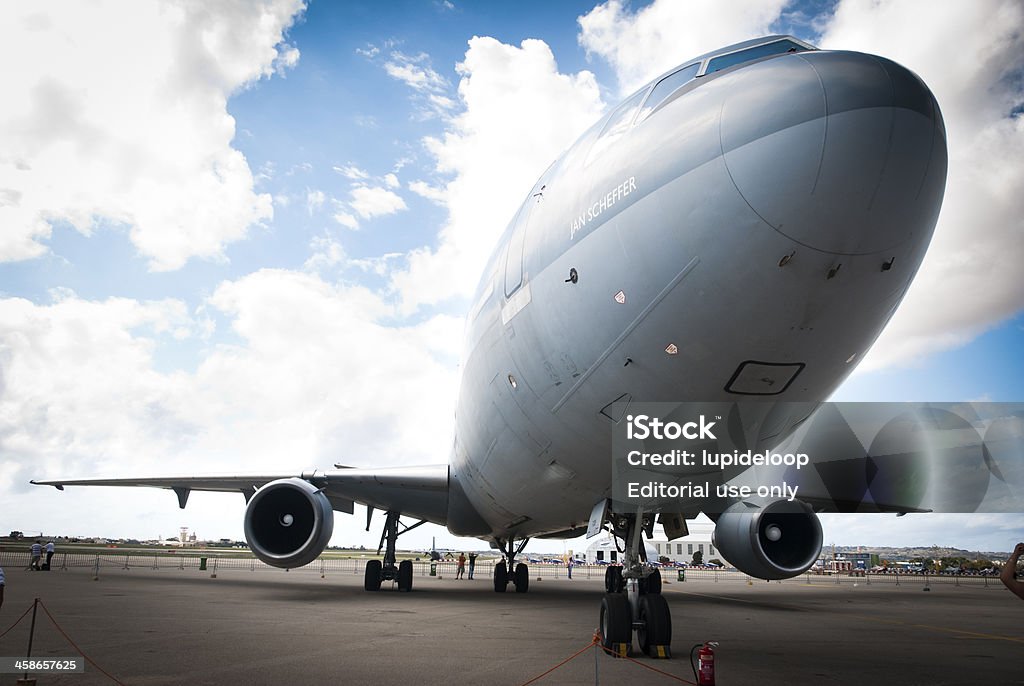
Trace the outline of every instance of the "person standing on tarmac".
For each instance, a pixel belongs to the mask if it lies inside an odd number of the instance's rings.
[[[460,553],[458,560],[456,579],[460,579],[464,578],[466,558],[465,553]]]
[[[47,543],[45,549],[46,555],[45,566],[44,568],[49,572],[51,560],[55,552],[55,546],[52,540]]]
[[[1024,600],[1024,582],[1015,578],[1016,567],[1019,559],[1024,553],[1024,541],[1017,544],[1014,550],[1002,568],[1000,575],[1000,579],[1005,586],[1012,592],[1020,598]]]
[[[2,608],[4,600],[5,582],[5,578],[4,573],[2,567],[0,567],[0,608]]]
[[[41,571],[41,560],[42,550],[41,541],[37,540],[31,547],[31,556],[30,569],[36,571]]]
[[[470,581],[474,579],[475,564],[477,555],[474,551],[469,554],[468,578]]]

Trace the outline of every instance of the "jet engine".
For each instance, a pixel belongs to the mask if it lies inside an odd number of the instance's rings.
[[[741,502],[732,505],[718,517],[713,537],[713,543],[725,558],[738,569],[754,577],[773,580],[795,577],[810,568],[817,561],[822,545],[823,536],[819,519],[810,507],[802,502],[779,499],[763,505]]]
[[[333,509],[327,497],[317,488],[305,480],[293,477],[270,482],[255,492],[249,501],[244,518],[245,537],[254,555],[263,562],[279,568],[296,568],[314,561],[326,547],[332,535],[334,522]]]

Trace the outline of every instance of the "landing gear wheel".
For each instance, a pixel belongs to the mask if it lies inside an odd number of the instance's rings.
[[[366,591],[379,591],[381,586],[382,576],[382,570],[383,566],[381,560],[369,560],[366,565],[364,579],[364,587]]]
[[[625,644],[630,647],[632,640],[632,611],[628,600],[624,594],[618,593],[609,593],[604,596],[601,603],[600,624],[603,646],[614,654],[619,655],[617,645]],[[625,653],[629,652],[628,646]]]
[[[671,617],[667,602],[663,595],[649,594],[639,597],[639,620],[643,623],[643,627],[637,630],[637,639],[641,650],[650,657],[670,657],[669,648],[672,636]]]
[[[505,593],[508,581],[508,574],[504,560],[495,565],[494,570],[493,583],[494,581],[494,591],[500,593]]]
[[[611,594],[620,593],[624,590],[625,586],[622,574],[622,567],[618,566],[610,566],[606,568],[605,579],[605,588],[606,592]]]
[[[413,564],[411,560],[405,560],[399,563],[397,580],[398,584],[398,590],[401,591],[408,592],[412,590],[413,578]]]
[[[643,594],[648,594],[657,595],[661,593],[662,589],[662,578],[659,570],[655,569],[644,579],[640,582],[640,592]]]
[[[524,593],[528,592],[529,586],[529,570],[527,565],[523,563],[516,564],[514,579],[517,593]]]

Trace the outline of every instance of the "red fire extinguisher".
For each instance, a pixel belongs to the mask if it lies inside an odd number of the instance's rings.
[[[710,641],[703,644],[696,644],[691,651],[691,666],[694,671],[694,675],[699,686],[715,686],[715,663],[714,648],[718,647],[718,642]],[[695,664],[693,658],[695,650],[697,659]]]

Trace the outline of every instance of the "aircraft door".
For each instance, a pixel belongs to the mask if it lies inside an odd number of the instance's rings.
[[[524,203],[516,218],[516,222],[510,236],[506,252],[505,275],[505,294],[506,298],[510,297],[521,287],[523,279],[523,254],[525,241],[526,229],[533,206],[537,201],[536,197],[530,196]]]
[[[531,216],[537,205],[543,201],[545,191],[549,183],[556,173],[557,160],[551,164],[538,181],[518,212],[512,232],[510,236],[506,253],[505,272],[505,295],[508,299],[522,287],[524,275],[524,248],[527,229]]]

